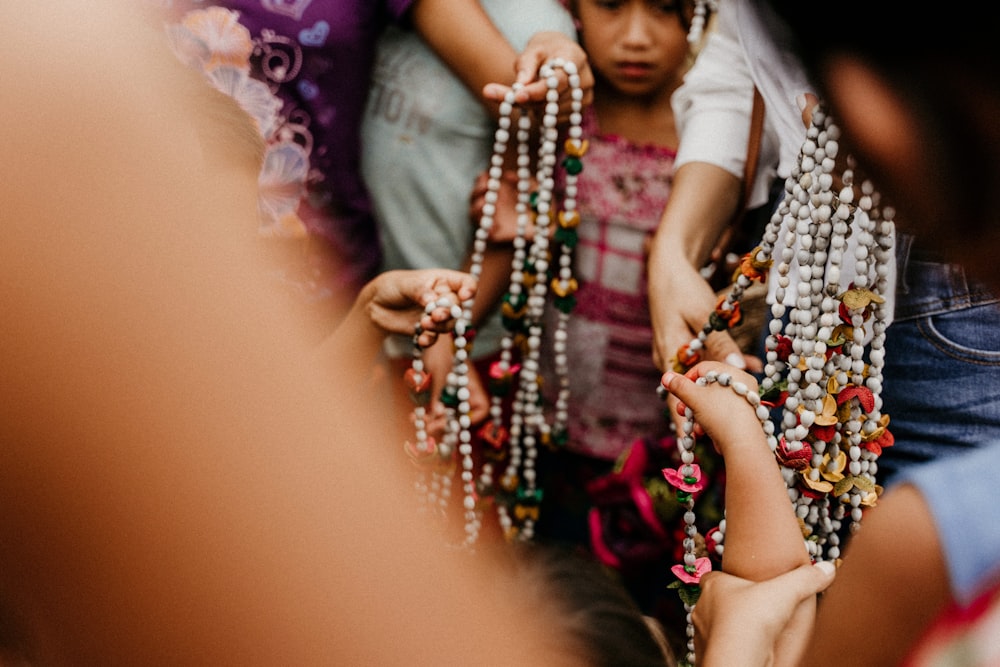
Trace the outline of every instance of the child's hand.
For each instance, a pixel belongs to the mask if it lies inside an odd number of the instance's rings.
[[[755,410],[747,401],[745,394],[758,392],[757,381],[752,375],[721,362],[704,361],[694,366],[684,375],[669,371],[662,376],[661,385],[678,399],[677,413],[682,416],[688,406],[693,412],[696,424],[695,435],[705,434],[712,440],[716,448],[726,457],[733,447],[739,447],[748,442],[764,442],[764,434]],[[705,387],[697,385],[695,381],[710,371],[720,374],[727,374],[731,377],[730,386],[722,386],[717,381]],[[742,390],[742,395],[735,390]]]
[[[428,304],[439,300],[457,306],[475,295],[477,283],[472,275],[461,271],[438,269],[420,269],[416,270],[398,270],[383,272],[366,285],[359,296],[355,307],[363,309],[370,322],[385,333],[413,334],[418,321],[422,330],[419,343],[423,347],[430,346],[436,339],[437,335],[450,330],[454,323],[453,307],[441,306],[428,313],[425,309]]]
[[[424,360],[425,365],[432,378],[431,392],[434,398],[428,407],[426,419],[426,428],[429,435],[439,441],[443,438],[447,421],[447,410],[440,400],[440,396],[448,375],[451,370],[452,358],[451,346],[444,341],[440,344],[435,345],[425,351]],[[469,364],[468,379],[470,418],[472,424],[477,425],[489,417],[490,396],[473,364]]]
[[[709,572],[701,578],[701,594],[693,613],[696,630],[697,651],[706,664],[799,664],[810,635],[805,631],[788,636],[788,625],[800,604],[812,604],[815,595],[829,587],[837,572],[831,562],[820,562],[815,565],[806,564],[769,580],[755,583],[720,571]]]

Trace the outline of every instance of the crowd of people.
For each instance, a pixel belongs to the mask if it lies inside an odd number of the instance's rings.
[[[0,248],[0,343],[6,367],[0,385],[0,665],[118,664],[969,665],[996,664],[1000,528],[986,510],[1000,461],[999,282],[991,268],[998,221],[988,199],[997,178],[995,19],[913,11],[903,2],[804,3],[781,0],[554,0],[523,7],[487,0],[125,2],[44,0],[0,9],[9,36],[0,46],[3,239]],[[738,346],[739,305],[719,295],[703,268],[728,245],[734,219],[755,240],[733,280],[767,285],[756,341]],[[462,549],[419,509],[429,497],[466,538]],[[897,27],[904,15],[940,38],[931,43]],[[857,342],[828,378],[820,359]],[[751,225],[745,208],[775,213],[766,227]],[[836,231],[841,210],[856,228]]]

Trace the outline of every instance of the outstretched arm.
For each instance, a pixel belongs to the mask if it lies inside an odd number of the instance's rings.
[[[764,581],[810,563],[799,524],[788,498],[785,484],[754,410],[744,397],[718,383],[700,387],[694,381],[709,372],[727,373],[750,392],[756,392],[756,381],[748,374],[718,362],[702,362],[683,375],[668,371],[661,382],[679,401],[677,410],[683,413],[685,406],[690,407],[699,426],[724,456],[726,468],[726,527],[723,572],[751,582]],[[742,603],[739,599],[727,600],[725,596],[733,589],[720,584],[717,590],[712,587],[712,579],[726,574],[708,573],[703,578],[702,599],[695,608],[695,620],[701,631],[696,634],[703,665],[726,665],[734,654],[748,656],[751,648],[765,656],[775,653],[783,664],[792,664],[804,648],[811,633],[815,610],[815,597],[796,597],[787,602],[788,623],[775,623],[758,628],[753,647],[746,645],[746,638],[736,634],[733,626],[740,627],[732,607]],[[739,660],[737,664],[754,664]]]
[[[654,334],[653,347],[654,362],[662,370],[669,370],[679,348],[692,340],[707,321],[716,304],[716,297],[710,285],[699,273],[699,268],[705,264],[737,207],[740,195],[741,181],[726,170],[709,163],[691,162],[681,166],[674,175],[670,196],[651,244],[648,262],[648,289]],[[711,333],[706,342],[705,359],[734,363],[743,358],[741,350],[725,331]]]
[[[452,69],[471,92],[480,93],[494,114],[510,83],[533,84],[526,87],[518,101],[545,102],[545,83],[536,81],[539,67],[547,60],[558,57],[575,64],[581,75],[581,87],[585,93],[585,104],[590,102],[594,80],[585,52],[576,42],[573,35],[553,30],[542,30],[534,35],[523,52],[519,55],[494,25],[478,2],[469,0],[417,0],[411,11],[412,21],[425,40]],[[568,109],[568,99],[562,99],[560,107]],[[565,76],[561,74],[562,80],[561,91],[566,91]]]
[[[724,457],[726,469],[726,527],[723,566],[726,572],[757,581],[769,578],[809,562],[800,527],[787,494],[786,486],[754,410],[744,397],[718,383],[700,387],[695,381],[710,371],[729,374],[735,382],[741,382],[749,392],[757,392],[757,382],[751,375],[717,362],[701,362],[684,375],[668,372],[663,376],[662,385],[679,399],[678,413],[690,406],[697,423]]]
[[[381,273],[364,286],[356,299],[350,312],[327,343],[352,350],[352,355],[366,349],[373,352],[379,348],[384,337],[389,334],[413,334],[418,323],[422,330],[420,344],[424,347],[430,346],[439,334],[450,330],[455,315],[452,308],[475,296],[477,284],[475,277],[462,271],[443,269],[390,270]],[[431,303],[440,304],[428,313],[424,308]]]

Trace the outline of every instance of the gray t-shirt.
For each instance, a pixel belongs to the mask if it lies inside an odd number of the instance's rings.
[[[496,123],[478,100],[415,32],[393,27],[382,35],[362,129],[362,172],[372,200],[383,252],[383,270],[422,268],[461,268],[469,255],[475,228],[469,217],[469,195],[477,175],[489,167]],[[530,3],[514,3],[507,0],[482,0],[482,7],[515,50],[522,51],[533,33],[553,29],[575,38],[573,19],[557,0],[535,0]],[[480,358],[498,351],[503,334],[498,311],[478,328],[473,357]],[[413,346],[409,337],[395,337],[386,346],[391,357],[409,356]]]

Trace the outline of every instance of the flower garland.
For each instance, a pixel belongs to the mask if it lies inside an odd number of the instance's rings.
[[[878,455],[893,443],[888,416],[882,413],[880,396],[886,326],[885,294],[892,256],[893,210],[879,207],[878,195],[869,181],[855,186],[853,160],[848,156],[837,190],[835,169],[839,148],[839,130],[822,107],[816,108],[795,169],[786,181],[784,198],[765,229],[761,245],[743,257],[732,287],[694,340],[679,348],[675,365],[680,373],[698,362],[708,334],[733,327],[740,322],[739,298],[752,281],[764,281],[777,259],[775,289],[766,343],[765,368],[758,395],[735,383],[730,386],[754,407],[783,475],[812,560],[839,560],[843,529],[858,530],[864,509],[874,505],[882,490],[876,480]],[[683,466],[663,472],[689,510],[685,515],[685,561],[673,569],[689,621],[687,664],[694,664],[694,644],[690,613],[697,601],[699,576],[712,567],[709,559],[695,554],[694,497],[702,486],[693,454],[693,421],[689,411],[678,444]],[[711,534],[710,544],[716,556],[723,555],[725,520]],[[845,288],[840,283],[845,254],[854,259],[853,275]],[[718,376],[704,380],[728,385],[728,379]],[[779,413],[778,426],[771,420]]]
[[[476,480],[472,441],[468,382],[469,354],[474,333],[471,325],[472,301],[463,304],[455,320],[453,366],[440,397],[448,412],[443,454],[447,456],[457,451],[461,464],[466,547],[475,545],[482,523],[482,508],[486,499],[493,498],[502,531],[508,540],[532,540],[542,497],[535,468],[539,445],[564,441],[569,389],[566,350],[568,317],[574,306],[577,284],[572,271],[579,215],[576,209],[576,182],[588,144],[581,135],[583,93],[575,64],[556,58],[540,67],[540,77],[548,84],[533,175],[531,151],[532,123],[528,110],[519,114],[515,134],[517,145],[517,227],[509,286],[501,307],[505,329],[499,360],[492,365],[488,384],[491,397],[490,418],[475,434],[489,447]],[[519,85],[515,84],[501,102],[483,209],[474,239],[469,273],[479,278],[493,223]],[[553,343],[558,393],[550,425],[542,410],[540,364],[545,307],[550,301],[559,311]],[[557,161],[559,98],[557,69],[564,71],[570,87],[571,109],[562,165],[566,174],[561,212],[555,209],[555,169]],[[498,485],[493,463],[506,460]],[[552,254],[550,239],[560,245],[551,275]],[[419,346],[415,346],[413,373],[421,362]],[[505,423],[504,400],[511,396],[510,413]],[[528,228],[533,221],[535,230],[529,243]],[[532,176],[539,189],[532,193]]]

